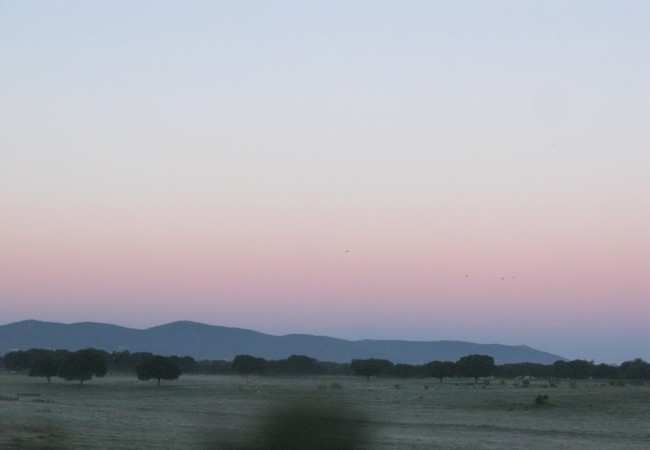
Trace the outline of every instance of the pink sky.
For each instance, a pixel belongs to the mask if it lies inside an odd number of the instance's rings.
[[[0,75],[0,324],[27,319],[106,322],[141,328],[183,319],[276,333],[304,332],[345,338],[448,339],[528,345],[568,357],[617,362],[640,356],[650,360],[650,128],[650,75],[648,22],[650,13],[646,2],[492,2],[482,5],[460,2],[329,2],[296,8],[284,3],[198,3],[182,7],[173,2],[5,2],[0,7],[0,54],[7,68]]]

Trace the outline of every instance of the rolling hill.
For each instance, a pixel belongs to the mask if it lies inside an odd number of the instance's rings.
[[[564,358],[523,345],[513,346],[494,344],[481,344],[459,341],[349,340],[303,334],[276,336],[245,329],[209,325],[188,321],[180,321],[144,329],[136,329],[107,324],[87,322],[68,324],[27,320],[0,326],[0,355],[13,350],[25,350],[31,348],[63,349],[74,350],[90,347],[102,349],[110,352],[127,350],[132,352],[145,351],[163,355],[191,356],[197,359],[232,360],[236,355],[247,354],[268,359],[283,359],[294,354],[306,355],[322,361],[347,362],[355,358],[383,358],[396,363],[419,364],[434,360],[446,360],[455,361],[468,354],[484,354],[493,356],[497,364],[524,362],[548,364]]]

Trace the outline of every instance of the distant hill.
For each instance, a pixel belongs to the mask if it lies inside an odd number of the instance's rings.
[[[88,347],[102,349],[110,352],[128,350],[132,352],[144,351],[162,355],[192,356],[197,359],[232,360],[236,355],[247,354],[268,359],[283,359],[295,354],[306,355],[322,361],[347,362],[355,358],[383,358],[396,363],[419,364],[434,360],[444,360],[455,361],[468,354],[483,354],[493,356],[497,364],[524,362],[548,364],[564,358],[523,345],[511,346],[496,344],[479,344],[460,341],[346,340],[329,337],[300,334],[276,336],[245,329],[209,325],[188,321],[175,322],[142,330],[107,324],[87,322],[68,324],[27,320],[0,326],[0,354],[19,349],[39,348],[75,350]]]

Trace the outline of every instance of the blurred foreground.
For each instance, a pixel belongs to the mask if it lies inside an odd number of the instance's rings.
[[[188,376],[158,387],[155,382],[140,382],[131,377],[109,376],[84,384],[57,382],[50,383],[18,374],[0,374],[0,449],[220,449],[229,450],[266,449],[371,449],[376,450],[413,449],[417,450],[469,448],[478,449],[525,448],[529,450],[555,448],[650,449],[650,385],[643,382],[561,381],[552,383],[545,380],[492,380],[477,383],[466,379],[450,379],[442,383],[431,379],[365,379],[358,377],[288,377]]]

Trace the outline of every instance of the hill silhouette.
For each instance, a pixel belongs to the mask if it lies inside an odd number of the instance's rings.
[[[111,351],[151,352],[162,355],[192,356],[197,359],[232,360],[236,355],[247,354],[268,359],[283,359],[295,354],[307,355],[321,361],[348,362],[352,359],[378,358],[387,359],[395,363],[419,364],[434,360],[444,360],[455,361],[468,354],[483,354],[493,356],[497,364],[525,362],[548,364],[564,358],[523,345],[480,344],[460,341],[350,340],[304,334],[293,334],[276,336],[245,329],[210,325],[188,321],[180,321],[144,329],[135,329],[109,324],[86,322],[67,324],[27,320],[0,326],[0,355],[13,350],[39,348],[75,350],[90,347]]]

